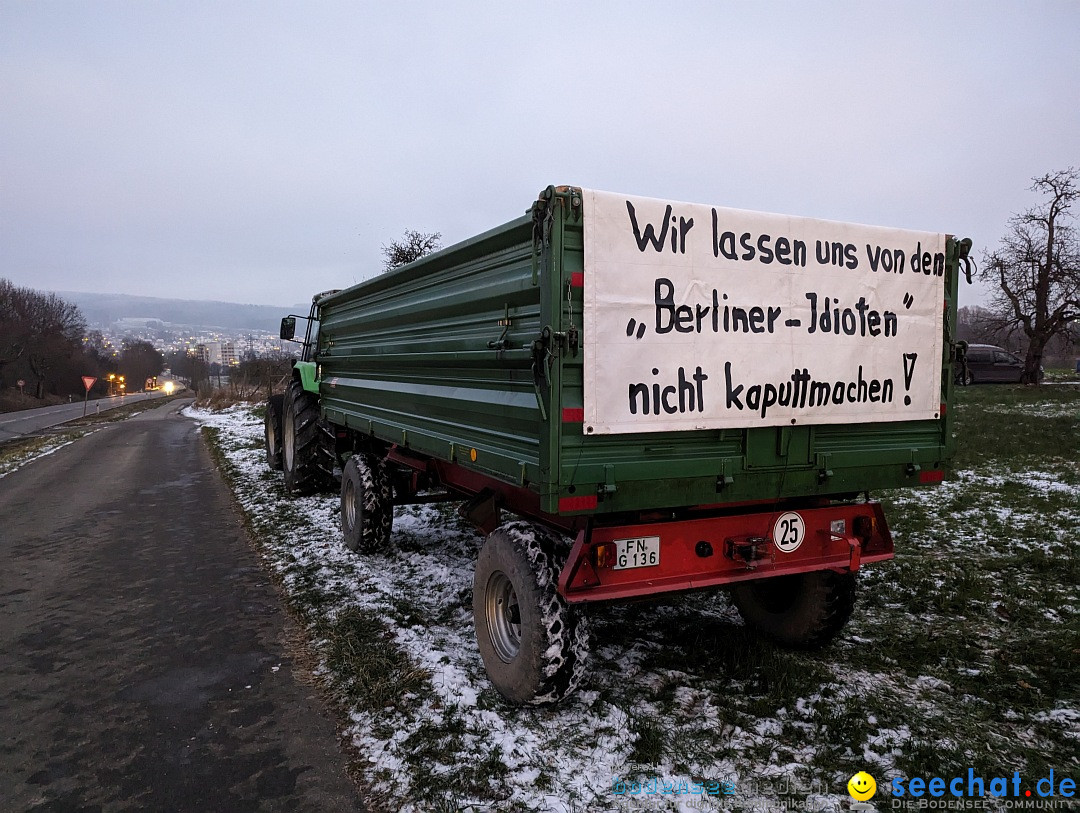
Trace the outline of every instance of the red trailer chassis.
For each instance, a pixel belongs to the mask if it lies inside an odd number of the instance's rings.
[[[703,516],[690,519],[620,525],[594,525],[579,532],[560,577],[559,592],[571,603],[625,598],[730,584],[741,581],[820,570],[857,571],[862,563],[886,560],[893,557],[893,543],[879,502],[841,503],[809,508],[764,508],[759,505],[744,506],[741,513]]]
[[[440,487],[468,501],[461,512],[486,534],[498,527],[503,509],[571,535],[575,540],[559,578],[559,592],[568,603],[598,602],[725,585],[744,581],[823,570],[854,573],[864,564],[893,558],[893,542],[880,504],[875,501],[858,502],[821,500],[787,504],[767,502],[691,507],[678,512],[646,512],[634,517],[611,520],[601,515],[551,515],[539,511],[539,495],[523,487],[511,485],[449,462],[415,454],[397,445],[387,455],[388,461],[411,470],[412,483],[399,485],[399,502],[411,502],[420,488]]]

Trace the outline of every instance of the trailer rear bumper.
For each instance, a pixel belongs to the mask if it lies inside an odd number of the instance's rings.
[[[821,570],[856,571],[864,564],[893,558],[893,542],[879,502],[868,502],[802,509],[782,509],[663,522],[607,526],[594,524],[579,532],[559,579],[559,591],[568,602],[577,603],[622,599],[717,586],[763,578]]]

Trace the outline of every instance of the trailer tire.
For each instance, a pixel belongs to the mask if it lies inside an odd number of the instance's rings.
[[[284,395],[278,394],[270,396],[267,402],[264,423],[264,438],[267,460],[267,464],[271,470],[282,470],[282,422]]]
[[[333,482],[334,448],[334,437],[329,427],[321,418],[317,396],[305,390],[299,381],[292,380],[284,396],[284,411],[282,419],[282,467],[286,492],[291,496],[298,496],[312,494],[329,488]]]
[[[473,610],[478,646],[492,685],[511,703],[542,705],[555,703],[572,693],[582,680],[587,666],[589,633],[587,619],[578,609],[567,604],[557,590],[557,581],[564,557],[556,540],[543,530],[523,521],[513,521],[503,525],[488,536],[479,554],[474,577]]]
[[[853,611],[856,591],[856,574],[828,571],[816,571],[736,584],[731,590],[733,602],[746,623],[776,643],[787,647],[806,650],[819,648],[829,643],[845,626]]]
[[[341,486],[341,524],[345,546],[354,552],[365,553],[383,552],[389,548],[392,528],[394,506],[392,485],[386,462],[373,455],[362,453],[351,457],[343,468]]]

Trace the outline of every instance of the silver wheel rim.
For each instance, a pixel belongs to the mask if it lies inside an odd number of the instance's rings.
[[[356,491],[354,482],[350,479],[346,479],[344,486],[344,507],[346,526],[347,530],[351,530],[356,527],[357,517],[356,501],[355,498]]]
[[[283,431],[283,460],[285,468],[292,470],[294,454],[295,437],[294,435],[293,416],[291,410],[286,412],[285,417],[286,425]]]
[[[486,617],[489,636],[496,654],[505,663],[513,662],[519,652],[521,639],[521,627],[520,608],[516,592],[509,578],[503,572],[495,572],[489,578],[486,593]]]

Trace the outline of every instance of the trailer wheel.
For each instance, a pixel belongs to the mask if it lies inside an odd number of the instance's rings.
[[[341,524],[345,546],[351,550],[362,553],[383,552],[389,547],[393,520],[392,486],[388,469],[385,462],[370,454],[356,454],[349,459],[342,473],[341,492]]]
[[[266,407],[266,412],[264,420],[264,436],[267,459],[267,464],[271,470],[282,470],[282,419],[284,395],[278,394],[269,397]]]
[[[856,590],[856,577],[854,573],[838,573],[831,571],[817,571],[808,573],[774,577],[735,585],[731,591],[733,602],[746,623],[780,645],[800,649],[816,649],[829,643],[847,623],[853,610]]]
[[[544,531],[524,521],[513,521],[502,526],[488,536],[479,554],[474,577],[473,610],[478,646],[492,684],[510,703],[543,705],[557,702],[571,693],[583,678],[587,664],[589,635],[587,620],[581,612],[567,604],[557,591],[557,581],[563,558],[557,551],[557,542]]]
[[[321,420],[317,396],[303,389],[300,382],[293,380],[284,395],[284,413],[282,419],[282,467],[286,492],[293,496],[311,494],[327,488],[333,483],[334,439],[329,427]]]

